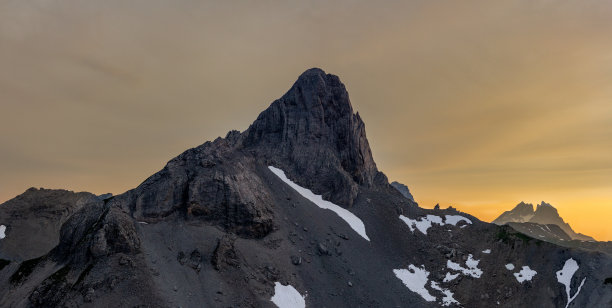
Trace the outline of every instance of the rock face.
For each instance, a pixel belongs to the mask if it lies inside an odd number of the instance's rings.
[[[560,217],[556,208],[543,201],[537,206],[535,212],[532,204],[522,202],[517,205],[513,210],[505,212],[492,222],[499,225],[510,223],[514,223],[513,225],[522,230],[532,230],[526,225],[521,227],[515,223],[529,223],[541,225],[557,225],[570,239],[586,241],[595,241],[593,238],[576,232]],[[553,237],[565,238],[562,234],[556,234]]]
[[[412,201],[415,202],[413,195],[410,193],[409,188],[405,185],[396,181],[395,181],[390,184],[390,185],[399,191],[403,196]]]
[[[243,144],[246,149],[253,149],[271,163],[276,163],[293,177],[299,175],[298,182],[331,201],[341,205],[351,207],[358,192],[358,186],[362,185],[370,187],[378,181],[386,184],[386,177],[377,170],[366,136],[365,125],[358,113],[354,115],[347,91],[337,76],[327,74],[316,67],[303,73],[287,93],[273,103],[268,109],[261,113],[257,119],[243,134]]]
[[[566,291],[555,275],[571,257],[578,266],[572,286],[574,295],[578,279],[586,279],[581,292],[572,303],[577,307],[609,307],[612,303],[612,289],[603,282],[612,275],[612,257],[581,249],[567,249],[513,231],[510,227],[485,223],[452,209],[425,210],[393,188],[374,163],[361,118],[354,113],[345,88],[337,77],[312,68],[301,75],[288,92],[275,102],[244,132],[231,131],[226,136],[185,151],[137,187],[115,197],[57,191],[31,191],[0,206],[0,224],[6,225],[6,237],[0,240],[0,307],[275,307],[271,299],[286,298],[290,291],[292,299],[306,302],[306,307],[428,307],[441,305],[471,307],[557,307],[566,305]],[[18,234],[36,234],[19,238],[25,248],[46,241],[50,242],[39,251],[23,258],[29,250],[6,244]],[[26,224],[30,221],[48,222],[47,234],[35,233],[38,224]],[[287,178],[282,178],[268,167],[281,168]],[[509,262],[517,266],[514,273],[505,268]]]
[[[0,225],[4,225],[8,228],[5,232],[6,237],[0,241],[0,259],[27,260],[43,256],[56,246],[59,241],[61,227],[71,216],[85,205],[90,204],[94,206],[102,203],[95,195],[88,193],[76,193],[65,190],[58,190],[30,188],[22,194],[0,205]]]

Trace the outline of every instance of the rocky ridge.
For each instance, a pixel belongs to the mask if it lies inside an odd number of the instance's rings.
[[[556,209],[552,205],[543,201],[539,204],[538,204],[535,211],[532,204],[522,202],[517,205],[513,210],[504,212],[491,223],[501,225],[511,223],[515,223],[512,225],[517,225],[517,223],[528,223],[542,225],[553,225],[557,226],[571,239],[585,241],[595,241],[592,237],[577,233],[572,229],[570,225],[563,220]],[[565,236],[559,234],[558,236],[562,238]]]
[[[406,307],[457,306],[471,307],[566,306],[566,287],[575,294],[580,280],[585,281],[571,305],[601,307],[612,305],[612,289],[605,282],[612,274],[604,270],[612,267],[612,258],[600,253],[562,247],[514,232],[510,227],[485,223],[468,214],[449,209],[425,210],[393,188],[374,162],[361,117],[353,111],[346,89],[337,76],[327,74],[318,68],[303,73],[289,91],[264,111],[245,132],[230,131],[226,136],[188,150],[168,162],[164,168],[133,189],[117,196],[101,198],[85,193],[67,193],[61,200],[81,196],[78,201],[62,202],[68,211],[53,212],[49,219],[57,224],[44,229],[57,238],[57,244],[41,251],[29,259],[14,257],[29,251],[28,247],[9,246],[7,240],[29,232],[32,225],[0,216],[0,224],[7,226],[6,235],[0,243],[0,307],[275,307],[281,299],[291,297],[309,307]],[[40,213],[36,208],[49,198],[29,190],[21,207],[24,217],[35,219]],[[557,273],[573,259],[577,267],[567,285],[560,283]],[[13,210],[15,202],[11,200],[0,206],[1,215]],[[356,232],[355,225],[364,226],[367,238]],[[270,167],[282,170],[288,179],[280,178]],[[508,270],[510,262],[517,270]]]

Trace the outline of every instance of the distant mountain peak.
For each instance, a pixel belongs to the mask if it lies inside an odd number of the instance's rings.
[[[593,238],[575,232],[564,220],[559,214],[557,209],[550,204],[544,201],[537,205],[535,211],[532,204],[523,202],[521,201],[513,210],[505,212],[492,222],[493,223],[500,225],[511,223],[533,223],[543,225],[550,225],[550,224],[559,226],[570,238],[579,240],[594,241]]]
[[[541,207],[547,207],[554,208],[551,204],[544,202],[546,201],[541,201],[541,203],[536,206]]]

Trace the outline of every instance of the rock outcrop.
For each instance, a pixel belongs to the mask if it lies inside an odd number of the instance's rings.
[[[71,191],[62,190],[30,188],[22,194],[0,205],[0,225],[6,226],[5,237],[0,242],[0,259],[25,260],[37,258],[46,254],[59,243],[61,227],[74,213],[90,203],[94,207],[103,204],[95,195],[85,192],[76,193]]]
[[[415,202],[413,195],[410,192],[409,188],[405,185],[396,181],[395,181],[390,184],[390,185],[400,192],[403,196],[412,201]]]

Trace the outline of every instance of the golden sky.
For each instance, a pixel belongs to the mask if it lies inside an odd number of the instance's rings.
[[[522,201],[552,203],[575,230],[602,240],[612,240],[612,107],[612,1],[370,1],[348,0],[287,1],[35,0],[5,0],[0,2],[0,203],[33,186],[117,194],[134,187],[184,150],[225,134],[229,129],[245,130],[261,111],[287,90],[303,70],[316,66],[339,76],[347,86],[353,105],[365,121],[376,164],[392,179],[407,184],[421,206],[452,205],[488,221]]]

